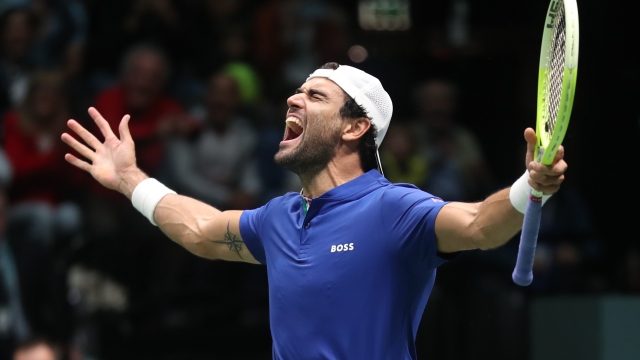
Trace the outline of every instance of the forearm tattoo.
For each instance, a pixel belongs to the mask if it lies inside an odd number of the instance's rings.
[[[223,240],[213,240],[213,242],[227,245],[229,247],[229,251],[235,252],[241,259],[243,259],[240,253],[243,248],[243,241],[237,236],[230,231],[230,221],[229,221],[226,232]]]

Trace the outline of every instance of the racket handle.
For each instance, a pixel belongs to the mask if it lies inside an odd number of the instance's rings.
[[[531,194],[525,212],[516,265],[512,275],[513,282],[521,286],[527,286],[533,281],[533,273],[532,271],[539,229],[540,225],[542,202],[542,198]]]

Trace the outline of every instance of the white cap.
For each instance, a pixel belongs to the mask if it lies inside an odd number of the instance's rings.
[[[335,83],[347,93],[356,103],[364,108],[372,123],[377,127],[376,147],[379,148],[388,129],[392,115],[393,109],[391,98],[383,88],[380,81],[375,77],[363,71],[353,67],[345,65],[341,65],[336,69],[318,69],[307,78],[307,81],[318,77],[327,78]],[[376,151],[376,159],[378,163],[379,171],[382,172],[379,155]]]

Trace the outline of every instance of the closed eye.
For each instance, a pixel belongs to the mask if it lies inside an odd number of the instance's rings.
[[[323,92],[313,88],[306,90],[304,90],[300,88],[297,88],[295,94],[305,93],[311,98],[317,100],[322,100],[327,98],[327,95]]]
[[[325,93],[324,93],[315,89],[309,89],[309,96],[320,100],[328,97],[327,96]]]

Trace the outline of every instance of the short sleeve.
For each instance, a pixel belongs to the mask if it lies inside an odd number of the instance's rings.
[[[266,264],[266,258],[264,246],[262,240],[262,230],[266,209],[266,205],[256,209],[243,211],[240,220],[239,229],[240,227],[240,234],[247,248],[253,257],[262,264]]]
[[[391,191],[385,202],[394,201],[384,208],[388,209],[384,213],[383,218],[391,232],[389,236],[397,241],[399,245],[399,251],[403,259],[416,266],[422,271],[436,268],[452,258],[440,256],[437,250],[435,227],[435,221],[439,211],[448,203],[416,188],[402,188]]]

